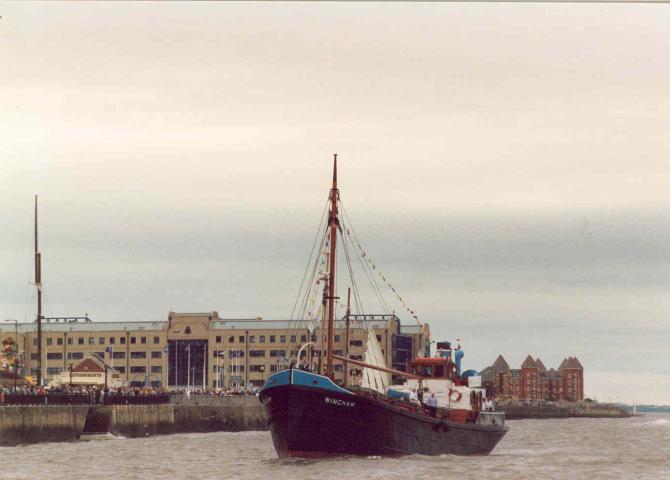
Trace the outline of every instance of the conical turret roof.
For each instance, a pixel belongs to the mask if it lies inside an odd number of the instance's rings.
[[[529,354],[524,361],[521,366],[521,368],[538,368],[538,367],[535,361],[530,354]]]
[[[496,372],[500,372],[509,371],[510,368],[509,365],[502,355],[498,355],[492,366],[492,369]]]

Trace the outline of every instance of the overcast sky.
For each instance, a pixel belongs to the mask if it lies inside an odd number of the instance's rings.
[[[424,322],[429,321],[435,340],[463,338],[467,367],[481,369],[502,353],[515,368],[529,352],[555,368],[566,355],[577,355],[586,368],[586,394],[626,401],[670,403],[670,212],[667,205],[670,182],[670,10],[667,5],[539,4],[326,4],[4,3],[0,5],[0,219],[0,318],[33,319],[36,311],[32,281],[32,195],[40,194],[40,233],[47,315],[89,315],[95,320],[166,320],[168,311],[218,311],[222,317],[288,318],[329,188],[332,153],[339,152],[341,197],[365,249]]]

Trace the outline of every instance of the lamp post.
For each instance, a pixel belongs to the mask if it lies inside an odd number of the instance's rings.
[[[72,388],[72,377],[73,365],[71,362],[69,365],[69,383],[70,391]]]
[[[261,387],[264,383],[264,376],[265,366],[263,365],[262,364],[259,368],[259,369],[261,373]]]
[[[18,364],[17,366],[18,356],[18,320],[14,319],[5,319],[5,322],[14,322],[15,324],[14,350],[14,390],[16,393],[17,383],[17,370]]]

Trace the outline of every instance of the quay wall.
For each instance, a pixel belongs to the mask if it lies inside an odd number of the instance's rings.
[[[174,406],[170,404],[160,404],[156,405],[113,405],[109,433],[122,436],[131,437],[147,436],[157,434],[167,434],[175,432],[174,410]]]
[[[506,405],[498,407],[498,410],[505,412],[506,418],[511,420],[520,419],[566,418],[623,418],[630,417],[630,413],[625,409],[620,407],[590,403],[572,403],[563,405],[553,406],[523,405]]]
[[[71,441],[77,439],[83,429],[89,407],[88,405],[38,405],[36,406],[0,406],[0,445],[5,446],[31,443],[44,442]]]
[[[571,407],[570,408],[570,416],[580,418],[624,418],[631,417],[630,412],[626,409],[621,407],[609,405],[587,404],[581,404]]]
[[[201,396],[194,396],[189,398],[185,397],[173,400],[174,412],[174,422],[175,432],[249,431],[254,430],[268,430],[267,419],[264,408],[256,397],[239,396],[223,397]]]
[[[137,437],[161,434],[226,431],[230,432],[260,430],[268,430],[265,412],[263,407],[256,397],[216,397],[200,396],[196,397],[175,399],[175,403],[147,405],[110,405],[106,406],[86,405],[60,405],[56,406],[40,405],[14,406],[0,406],[0,445],[15,445],[29,443],[75,440],[81,436],[89,409],[103,409],[111,411],[109,432],[115,435],[130,437]]]

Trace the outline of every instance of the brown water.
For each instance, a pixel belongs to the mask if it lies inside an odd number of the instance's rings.
[[[450,456],[432,457],[414,456],[398,458],[346,458],[323,460],[277,460],[269,432],[186,434],[135,439],[111,438],[104,440],[41,444],[15,447],[0,447],[0,479],[123,479],[260,479],[397,479],[409,480],[486,479],[639,479],[670,480],[670,415],[655,415],[628,419],[582,419],[509,421],[510,432],[489,457],[464,457]]]

